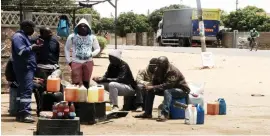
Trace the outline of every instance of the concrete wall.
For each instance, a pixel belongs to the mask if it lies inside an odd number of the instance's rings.
[[[270,32],[260,32],[260,37],[258,38],[259,46],[260,49],[270,49]],[[228,48],[232,48],[233,46],[233,34],[234,36],[233,32],[226,32],[225,34],[224,32],[223,40],[222,42],[224,46]],[[239,32],[236,37],[246,37],[246,38],[248,37],[248,33],[246,32]]]

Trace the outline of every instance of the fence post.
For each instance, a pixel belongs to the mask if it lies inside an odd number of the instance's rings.
[[[238,39],[237,38],[238,30],[234,30],[233,33],[234,31],[233,36],[234,36],[233,39],[233,48],[237,48],[237,41]]]
[[[24,11],[23,14],[23,20],[28,20],[33,21],[33,19],[32,12]]]

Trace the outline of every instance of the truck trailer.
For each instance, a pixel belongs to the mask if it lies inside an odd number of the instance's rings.
[[[186,9],[180,9],[168,10],[164,12],[163,19],[160,21],[158,26],[159,28],[157,32],[156,40],[159,44],[159,46],[164,46],[168,45],[175,46],[184,46],[188,47],[192,45],[192,43],[200,43],[199,24],[198,18],[197,15],[197,9],[188,8]],[[219,9],[203,9],[203,19],[205,27],[205,33],[206,41],[207,45],[212,45],[216,40],[216,36],[219,31],[220,20],[220,16],[221,10]]]

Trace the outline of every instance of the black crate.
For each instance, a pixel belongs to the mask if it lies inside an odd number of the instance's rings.
[[[75,104],[74,102],[76,115],[78,117],[80,117],[80,122],[84,124],[94,124],[98,121],[101,121],[106,119],[106,106],[105,102],[97,103],[92,103],[80,102],[76,102]]]
[[[82,132],[80,132],[80,120],[77,116],[75,119],[53,119],[39,118],[38,120],[37,127],[37,131],[33,133],[35,134],[33,135],[82,135]]]
[[[136,96],[124,96],[124,101],[123,110],[126,111],[132,111],[136,110]]]

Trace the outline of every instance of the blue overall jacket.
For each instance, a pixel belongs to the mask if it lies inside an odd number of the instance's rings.
[[[15,33],[12,38],[12,54],[14,70],[17,71],[25,71],[26,69],[35,71],[36,69],[37,64],[36,63],[36,58],[35,54],[32,50],[30,46],[31,46],[30,40],[26,34],[21,30]]]

